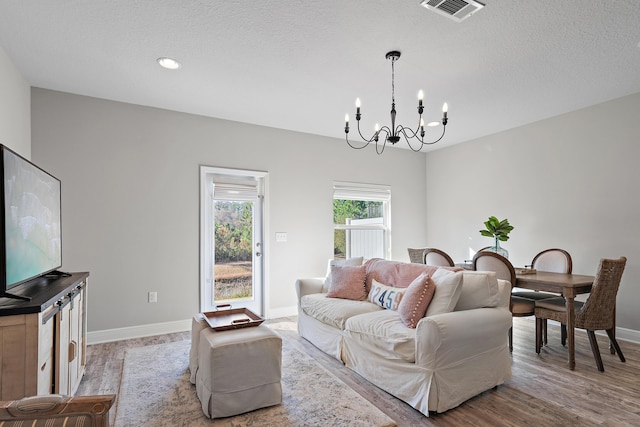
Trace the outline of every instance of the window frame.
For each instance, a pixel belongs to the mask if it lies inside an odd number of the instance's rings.
[[[381,230],[383,233],[383,246],[382,251],[384,259],[391,259],[391,186],[387,185],[334,181],[333,186],[332,209],[333,211],[333,200],[344,200],[373,201],[382,202],[383,224],[337,224],[333,223],[334,234],[336,230],[360,230],[364,231]],[[348,257],[349,253],[344,255]]]

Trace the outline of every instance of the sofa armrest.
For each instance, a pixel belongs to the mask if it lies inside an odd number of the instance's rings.
[[[482,308],[446,313],[423,318],[419,322],[416,329],[416,350],[415,363],[429,369],[434,369],[438,367],[456,365],[476,355],[508,344],[508,331],[512,324],[512,316],[509,309],[501,308]]]
[[[512,287],[510,282],[506,280],[498,279],[499,291],[499,296],[500,294],[499,300],[498,307],[509,309],[511,297]]]
[[[298,306],[300,303],[302,296],[310,294],[321,293],[323,288],[324,282],[324,278],[307,278],[296,280],[295,286],[298,300]]]

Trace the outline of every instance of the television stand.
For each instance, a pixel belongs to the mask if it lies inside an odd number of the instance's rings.
[[[68,277],[60,276],[56,278],[39,277],[16,287],[13,295],[0,295],[6,297],[0,300],[0,381],[0,401],[16,400],[28,396],[51,394],[74,395],[84,374],[86,360],[87,300],[88,272],[74,272]],[[21,299],[7,299],[17,297]]]
[[[17,295],[6,292],[2,292],[1,294],[0,292],[0,298],[4,298],[17,299],[23,301],[31,301],[33,297]]]

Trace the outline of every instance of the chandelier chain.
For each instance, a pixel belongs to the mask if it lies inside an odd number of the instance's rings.
[[[392,92],[392,104],[395,104],[395,71],[394,66],[396,59],[397,58],[392,58],[391,64],[392,68],[392,80],[391,84]]]

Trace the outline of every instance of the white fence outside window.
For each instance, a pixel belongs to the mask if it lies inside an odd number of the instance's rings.
[[[350,258],[358,256],[362,256],[366,259],[377,258],[384,258],[384,250],[385,246],[383,229],[346,229],[346,248],[347,250],[346,257]],[[383,217],[378,218],[358,219],[347,219],[347,225],[355,226],[366,225],[377,225],[384,226]]]

